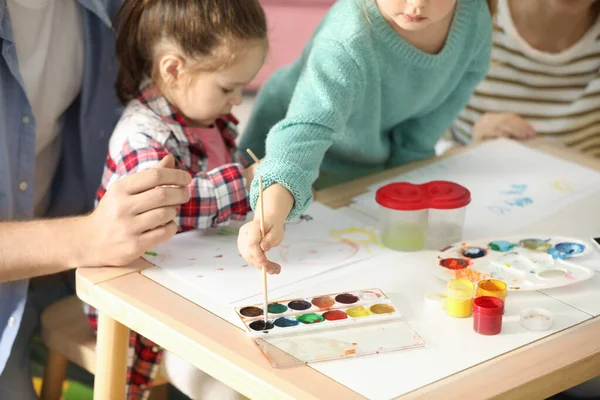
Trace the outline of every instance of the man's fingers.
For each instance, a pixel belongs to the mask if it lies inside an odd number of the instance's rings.
[[[133,223],[135,232],[139,234],[149,231],[161,226],[165,225],[174,220],[177,214],[177,207],[162,207],[148,211],[136,216]]]
[[[173,156],[169,154],[170,155],[165,156],[154,168],[169,168],[171,169],[175,168],[175,160]]]
[[[128,194],[133,195],[148,191],[149,190],[159,186],[186,186],[190,183],[192,178],[189,173],[181,170],[169,168],[151,168],[122,178],[123,184]]]
[[[136,195],[134,201],[135,207],[134,212],[137,214],[141,214],[148,211],[162,207],[175,206],[187,203],[190,199],[190,191],[185,187],[171,187],[159,186]]]
[[[143,249],[150,249],[158,245],[166,242],[173,236],[177,233],[178,228],[177,224],[173,221],[166,224],[144,233],[140,237],[140,247]]]

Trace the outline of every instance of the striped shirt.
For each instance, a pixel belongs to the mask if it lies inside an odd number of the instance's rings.
[[[565,145],[600,158],[600,18],[579,41],[563,52],[553,54],[540,51],[533,48],[519,35],[512,20],[507,0],[500,0],[497,18],[495,23],[492,56],[492,64],[485,80],[478,86],[466,108],[460,113],[451,130],[455,139],[464,144],[470,142],[474,123],[486,112],[517,113],[534,127],[538,135],[554,138]]]

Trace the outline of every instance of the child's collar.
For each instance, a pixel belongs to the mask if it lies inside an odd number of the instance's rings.
[[[141,83],[137,98],[140,102],[149,108],[163,119],[172,120],[169,122],[175,122],[185,127],[190,127],[189,124],[183,114],[175,107],[170,103],[154,83],[149,78],[145,77]],[[234,125],[238,125],[239,121],[230,113],[222,118],[217,118],[226,123],[233,123]]]
[[[153,82],[149,78],[145,78],[142,82],[138,93],[137,100],[143,105],[159,116],[164,121],[175,128],[179,127],[179,129],[173,129],[176,138],[181,128],[184,137],[178,137],[178,140],[184,140],[191,143],[197,142],[198,138],[193,132],[198,129],[212,129],[216,128],[221,132],[227,129],[231,131],[236,137],[235,128],[239,122],[232,114],[217,119],[213,125],[207,128],[202,128],[190,126],[183,114],[172,105]]]

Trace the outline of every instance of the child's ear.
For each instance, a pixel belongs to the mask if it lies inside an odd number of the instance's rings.
[[[177,55],[171,54],[166,54],[160,59],[159,66],[159,72],[162,79],[168,86],[173,87],[177,84],[181,78],[183,71],[185,67],[185,60]]]

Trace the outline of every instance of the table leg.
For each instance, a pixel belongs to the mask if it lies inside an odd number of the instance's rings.
[[[98,322],[96,357],[96,370],[94,386],[94,400],[125,400],[125,391],[127,367],[127,355],[129,332],[128,328],[108,316],[104,313],[100,312]]]

